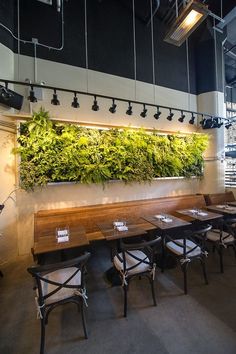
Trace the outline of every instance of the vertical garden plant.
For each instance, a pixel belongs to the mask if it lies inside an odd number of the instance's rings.
[[[141,129],[132,130],[132,128],[103,130],[86,128],[76,125],[59,123],[51,121],[47,112],[41,109],[38,113],[34,113],[31,119],[25,123],[21,123],[18,141],[19,145],[14,151],[20,155],[20,186],[26,190],[32,190],[37,186],[43,186],[51,182],[71,181],[85,183],[104,183],[110,180],[121,180],[127,182],[137,182],[150,181],[158,177],[174,177],[178,176],[189,177],[202,175],[203,167],[203,153],[209,141],[206,135],[198,134],[192,134],[184,136],[178,135],[160,135],[155,131],[151,133]]]

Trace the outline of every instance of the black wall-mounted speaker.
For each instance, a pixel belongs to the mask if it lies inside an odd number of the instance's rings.
[[[22,106],[24,97],[21,95],[5,87],[0,85],[0,104],[20,110]]]

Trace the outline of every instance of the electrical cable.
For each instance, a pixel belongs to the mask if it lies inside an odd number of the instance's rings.
[[[42,43],[38,42],[37,45],[48,49],[51,50],[61,51],[64,47],[64,1],[62,0],[61,15],[61,46],[59,47],[55,47],[46,45]],[[2,23],[0,21],[0,26],[8,32],[10,33],[13,38],[19,42],[26,44],[35,44],[35,42],[23,39],[22,39],[17,36],[6,26]]]

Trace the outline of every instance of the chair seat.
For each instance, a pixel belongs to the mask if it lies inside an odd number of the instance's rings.
[[[81,283],[81,271],[77,271],[79,272],[68,282],[68,285],[72,285],[76,287],[75,288],[62,288],[45,300],[46,305],[59,301],[66,299],[74,295],[75,289],[77,287],[80,287]],[[49,273],[44,276],[45,279],[60,283],[64,283],[77,269],[76,267],[70,267],[68,268],[60,269]],[[51,284],[45,282],[41,280],[41,281],[43,296],[47,295],[49,293],[57,288],[58,286]]]
[[[184,244],[184,239],[177,239],[174,241],[180,245],[177,245],[172,241],[166,243],[166,247],[172,252],[179,256],[184,254],[184,249],[182,245]],[[190,240],[186,239],[186,249],[187,257],[192,257],[197,256],[201,254],[201,248],[195,244],[195,243]],[[188,252],[190,253],[187,253]]]
[[[220,241],[220,232],[217,230],[212,230],[207,233],[207,239],[214,242]],[[225,244],[234,242],[235,240],[233,236],[223,231],[222,240]]]
[[[131,275],[148,271],[150,268],[149,264],[144,263],[138,264],[140,261],[132,257],[130,254],[134,255],[136,257],[142,260],[145,260],[145,262],[149,262],[149,260],[147,256],[144,252],[137,250],[132,250],[128,252],[130,253],[125,252],[126,266],[127,271],[128,275]],[[116,255],[113,260],[115,268],[119,271],[123,271],[123,262],[119,260],[119,259]],[[122,253],[119,253],[119,257],[123,260],[123,258]],[[129,270],[128,271],[129,268],[133,268]],[[135,267],[133,266],[138,265]]]

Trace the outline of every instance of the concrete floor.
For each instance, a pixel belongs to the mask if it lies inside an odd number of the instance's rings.
[[[163,274],[157,272],[156,286],[158,305],[153,307],[149,285],[145,279],[135,280],[131,283],[129,294],[128,316],[125,320],[122,316],[123,304],[122,290],[119,286],[111,287],[104,279],[104,271],[111,266],[108,249],[103,245],[98,245],[92,248],[92,256],[88,265],[87,286],[89,298],[89,306],[87,312],[89,335],[89,340],[83,339],[83,334],[80,315],[73,304],[62,306],[51,313],[46,331],[46,354],[70,354],[74,353],[105,354],[137,353],[158,354],[236,354],[236,260],[231,250],[225,250],[225,274],[219,274],[218,254],[210,254],[207,260],[207,266],[210,285],[204,284],[199,263],[191,264],[189,270],[189,295],[185,296],[182,289],[182,274],[179,268],[168,270]],[[32,280],[26,269],[32,262],[31,256],[17,258],[14,262],[1,267],[5,277],[0,279],[0,354],[32,354],[39,353],[40,323],[36,318]]]

